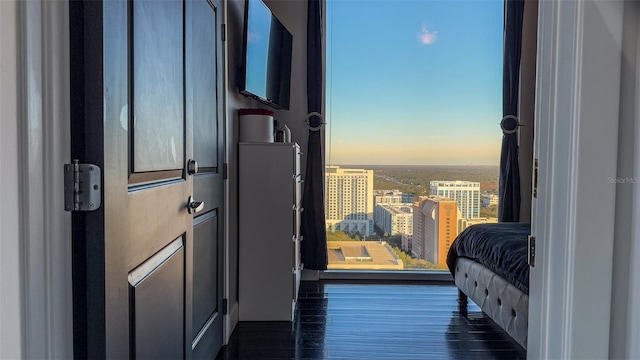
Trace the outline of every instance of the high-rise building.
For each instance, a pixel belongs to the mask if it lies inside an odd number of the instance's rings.
[[[325,214],[327,227],[331,231],[359,232],[361,235],[370,236],[373,232],[373,217],[374,213],[373,190],[373,170],[341,168],[338,166],[327,166],[325,170]]]
[[[402,192],[398,190],[374,190],[374,205],[393,204],[401,204],[403,199],[402,198]]]
[[[425,214],[422,213],[422,203],[427,200],[421,197],[418,201],[414,203],[413,214],[413,235],[411,245],[411,252],[412,256],[422,259],[424,258],[423,244],[423,240],[425,236],[424,233],[426,231],[425,226]]]
[[[399,206],[395,204],[383,204],[379,205],[376,205],[374,212],[374,221],[384,232],[390,235],[403,234],[411,235],[413,232],[413,210],[411,206],[403,205]]]
[[[414,194],[405,194],[398,190],[374,190],[374,221],[376,225],[386,233],[390,235],[401,234],[412,234],[412,210]]]
[[[458,206],[455,201],[447,200],[437,197],[429,197],[420,201],[415,204],[413,218],[414,222],[413,227],[412,252],[414,256],[436,264],[446,264],[446,259],[448,251],[453,241],[458,236],[458,221],[460,218],[458,210]]]
[[[458,180],[454,181],[430,181],[430,195],[449,199],[457,202],[462,218],[468,219],[472,219],[480,217],[480,207],[481,203],[480,198],[480,182],[461,181]]]

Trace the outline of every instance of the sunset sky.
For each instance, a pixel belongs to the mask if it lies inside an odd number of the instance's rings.
[[[503,2],[499,0],[451,0],[447,1],[433,0],[327,0],[327,7],[327,132],[327,164],[380,164],[416,165],[499,164],[501,134],[499,125],[502,109],[502,46]]]

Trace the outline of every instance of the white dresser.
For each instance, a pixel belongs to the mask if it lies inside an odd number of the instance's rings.
[[[240,143],[239,150],[239,321],[289,321],[293,320],[298,293],[302,265],[300,261],[300,230],[301,196],[300,149],[297,143]]]

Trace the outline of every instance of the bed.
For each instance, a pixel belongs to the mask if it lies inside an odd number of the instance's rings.
[[[460,233],[450,247],[447,258],[447,264],[459,290],[459,301],[461,313],[466,313],[467,298],[471,298],[481,309],[513,338],[526,349],[527,339],[528,312],[529,272],[527,260],[527,238],[530,233],[530,225],[522,223],[499,223],[495,224],[480,224],[471,226]]]

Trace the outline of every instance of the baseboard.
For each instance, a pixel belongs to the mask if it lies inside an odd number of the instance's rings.
[[[238,302],[235,302],[230,308],[228,316],[229,320],[229,326],[228,330],[226,334],[224,344],[228,344],[230,337],[239,321],[239,309]]]

